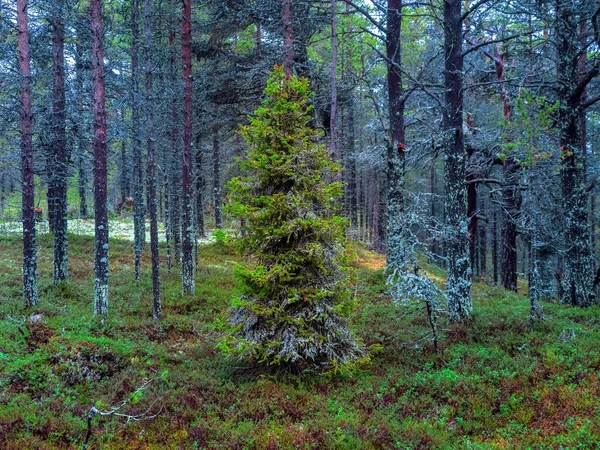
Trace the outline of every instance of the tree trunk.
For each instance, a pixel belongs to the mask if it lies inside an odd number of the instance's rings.
[[[503,205],[504,217],[502,235],[502,256],[501,273],[502,283],[505,289],[515,291],[517,290],[517,222],[520,211],[521,199],[519,188],[519,181],[520,165],[511,157],[506,160],[504,164],[504,177],[505,185],[502,192],[503,196]]]
[[[76,105],[78,115],[72,130],[77,142],[78,157],[77,158],[78,182],[78,187],[80,218],[84,219],[88,217],[87,195],[88,174],[85,155],[88,148],[88,142],[84,131],[87,127],[87,122],[84,118],[84,110],[83,99],[86,95],[84,85],[84,71],[89,69],[89,65],[84,62],[83,57],[83,46],[79,38],[75,46],[75,67],[76,71],[75,86],[75,91],[77,96]],[[80,37],[80,32],[77,36]]]
[[[51,176],[54,198],[54,260],[53,281],[55,285],[68,278],[67,211],[67,182],[69,157],[67,153],[66,140],[65,82],[64,57],[64,37],[63,0],[56,0],[52,15],[53,29],[52,43],[53,47],[53,88],[52,121],[52,150],[54,166]]]
[[[183,293],[193,294],[195,290],[194,269],[194,251],[195,231],[194,227],[193,182],[192,137],[192,53],[191,0],[183,0],[182,41],[183,87],[183,106],[182,110],[183,128],[183,169],[182,184],[183,196],[182,215],[183,219],[182,230],[183,235],[182,244],[182,277]]]
[[[213,128],[213,192],[215,219],[215,228],[220,230],[223,226],[222,219],[221,185],[220,142],[219,134],[220,130],[219,124],[214,124]]]
[[[21,106],[20,122],[21,144],[22,192],[23,247],[23,290],[26,307],[36,306],[38,302],[36,233],[34,203],[34,177],[32,131],[32,112],[31,93],[32,89],[29,50],[29,36],[27,10],[28,4],[27,0],[17,0],[18,41],[18,61],[21,80],[21,90],[20,94]]]
[[[133,167],[134,189],[133,196],[134,200],[133,204],[134,214],[134,262],[135,280],[138,281],[140,277],[141,263],[141,255],[145,246],[145,217],[143,171],[142,162],[142,143],[140,137],[140,114],[139,69],[139,32],[138,15],[139,5],[138,0],[132,0],[131,5],[131,22],[132,32],[131,55],[132,99],[132,127],[133,151]]]
[[[586,186],[586,145],[582,117],[583,112],[582,99],[587,84],[584,80],[585,74],[580,74],[578,56],[578,19],[574,4],[557,0],[556,38],[558,61],[558,95],[560,103],[558,124],[560,124],[561,178],[565,223],[564,228],[564,274],[562,280],[562,302],[570,305],[585,307],[592,305],[595,301],[595,291],[593,287],[593,274],[594,264],[589,222],[589,193]]]
[[[388,0],[387,17],[386,49],[387,65],[387,79],[389,102],[389,112],[390,134],[388,139],[387,158],[387,264],[401,263],[400,259],[404,257],[403,253],[405,234],[405,223],[403,219],[404,209],[405,160],[404,125],[404,104],[401,71],[402,64],[401,53],[401,24],[402,4],[401,0]]]
[[[107,204],[107,150],[104,72],[103,29],[102,22],[102,0],[90,0],[92,47],[92,76],[94,119],[94,199],[95,221],[95,287],[94,291],[95,307],[95,314],[106,315],[108,310],[108,275],[109,271],[108,258],[108,227]]]
[[[472,274],[470,264],[467,207],[466,176],[466,157],[463,132],[463,78],[462,33],[462,0],[445,0],[444,5],[445,69],[444,73],[445,95],[445,108],[443,120],[446,188],[445,208],[447,265],[448,275],[447,286],[448,308],[448,318],[453,322],[469,319],[472,311],[471,291],[471,282]]]
[[[196,167],[196,201],[197,229],[199,237],[205,237],[204,201],[205,189],[205,182],[203,166],[203,152],[201,146],[201,141],[199,133],[196,138],[196,153],[195,157]]]
[[[161,315],[160,278],[160,266],[158,242],[157,194],[156,189],[156,177],[155,172],[156,166],[154,150],[153,133],[153,92],[152,59],[151,0],[145,0],[145,41],[146,47],[145,52],[146,110],[147,117],[146,122],[147,156],[147,183],[150,201],[149,203],[150,225],[150,237],[153,293],[153,316],[154,320],[158,320]]]
[[[482,221],[479,225],[479,243],[478,241],[479,249],[479,276],[480,280],[486,282],[488,281],[487,276],[487,226],[489,225]],[[486,210],[485,198],[481,198],[481,211],[485,212]]]
[[[293,72],[294,55],[293,44],[292,12],[292,0],[282,0],[282,18],[284,42],[283,50],[284,56],[284,70],[287,76],[292,76]]]
[[[178,23],[173,23],[169,36],[170,53],[169,58],[169,63],[170,81],[174,89],[171,102],[171,134],[172,150],[169,155],[169,188],[168,193],[170,205],[170,228],[172,236],[173,249],[176,262],[181,264],[181,162],[182,158],[179,131],[179,106],[178,97],[175,93],[178,86],[175,40],[176,38],[175,27]]]
[[[498,233],[497,218],[497,214],[494,210],[493,217],[493,227],[492,234],[493,232],[492,247],[492,254],[493,276],[493,284],[497,286],[499,281],[498,258]]]
[[[330,126],[330,152],[333,158],[337,158],[336,151],[336,128],[337,96],[337,52],[338,48],[337,41],[337,0],[331,0],[332,16],[331,22],[332,32],[331,42],[332,48],[331,82],[331,96],[330,119],[329,128]],[[341,177],[341,173],[337,174]]]

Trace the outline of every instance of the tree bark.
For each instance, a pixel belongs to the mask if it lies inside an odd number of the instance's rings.
[[[594,264],[589,222],[589,194],[586,184],[586,145],[582,119],[583,110],[582,101],[586,84],[579,68],[579,47],[578,12],[574,3],[557,0],[556,5],[557,20],[555,21],[558,64],[558,95],[560,102],[558,122],[560,124],[561,178],[565,222],[564,231],[564,275],[562,279],[562,302],[570,305],[585,307],[592,305],[596,297],[593,285],[594,276],[593,272]]]
[[[293,42],[292,12],[292,0],[282,0],[282,19],[284,43],[283,49],[284,57],[284,69],[285,73],[288,77],[292,76],[293,72],[294,55]]]
[[[219,138],[220,128],[219,124],[213,124],[213,134],[213,194],[215,217],[215,228],[220,229],[223,227],[222,218],[221,183],[221,168],[220,145],[220,136]]]
[[[18,41],[18,63],[21,80],[20,93],[21,108],[20,115],[21,150],[22,190],[23,247],[23,291],[26,307],[38,305],[36,231],[34,205],[34,177],[32,131],[32,112],[31,93],[32,89],[31,78],[29,48],[29,36],[27,10],[28,0],[17,0]]]
[[[472,313],[471,286],[472,271],[470,265],[467,208],[466,175],[466,156],[463,131],[463,98],[462,11],[462,0],[445,0],[444,5],[445,68],[444,73],[445,97],[445,107],[443,119],[445,164],[446,191],[445,208],[447,265],[448,275],[447,286],[448,308],[448,318],[453,322],[469,319]]]
[[[54,258],[53,283],[57,284],[67,279],[68,275],[67,209],[67,182],[69,157],[67,152],[66,141],[65,79],[64,56],[64,41],[63,0],[56,0],[52,15],[53,34],[52,38],[53,56],[53,93],[52,116],[52,138],[53,172],[51,176],[51,182],[53,186],[54,222],[53,226],[54,238]]]
[[[193,194],[193,177],[192,140],[192,54],[191,0],[183,0],[182,41],[183,85],[183,106],[182,110],[183,128],[183,171],[182,184],[183,194],[182,255],[182,277],[183,293],[193,294],[195,290],[194,269],[194,244],[195,238]]]
[[[145,0],[145,59],[146,65],[145,70],[146,92],[146,128],[147,150],[147,184],[149,193],[150,235],[151,258],[152,272],[153,298],[153,316],[154,320],[159,320],[162,312],[161,306],[160,285],[160,266],[158,240],[157,197],[156,186],[156,177],[155,172],[156,166],[154,150],[153,133],[153,91],[152,60],[152,34],[151,23],[152,19],[151,8],[151,0]]]
[[[95,307],[95,314],[105,315],[108,311],[108,276],[109,272],[108,255],[108,227],[107,204],[107,156],[104,63],[102,12],[102,0],[90,0],[92,47],[92,76],[94,119],[94,190],[95,232],[95,287],[94,291]]]
[[[503,169],[505,185],[502,192],[503,196],[503,202],[504,220],[502,234],[502,252],[501,275],[503,287],[508,290],[517,291],[517,222],[520,211],[521,199],[519,191],[519,181],[520,165],[516,162],[514,158],[510,157],[504,163]]]
[[[390,128],[387,151],[387,265],[394,264],[404,257],[403,253],[405,234],[405,225],[403,217],[405,207],[404,202],[405,167],[404,103],[401,72],[402,62],[401,35],[402,15],[402,0],[388,0],[387,15],[386,49],[387,67],[387,79],[389,103],[389,123]]]
[[[171,106],[171,136],[172,148],[169,159],[169,190],[168,190],[170,206],[170,229],[172,237],[174,255],[177,263],[181,263],[181,160],[182,156],[181,151],[181,144],[179,132],[179,105],[177,92],[178,83],[176,62],[177,56],[175,45],[176,34],[175,27],[179,24],[175,22],[169,34],[169,44],[170,48],[169,65],[170,81],[173,87]]]
[[[145,216],[144,193],[142,154],[142,143],[140,137],[140,107],[139,70],[139,26],[138,21],[139,5],[138,0],[132,0],[131,5],[131,22],[132,32],[131,55],[132,99],[132,127],[133,151],[133,168],[134,190],[133,195],[134,201],[133,205],[134,213],[134,276],[136,281],[140,279],[141,261],[141,255],[145,246]]]

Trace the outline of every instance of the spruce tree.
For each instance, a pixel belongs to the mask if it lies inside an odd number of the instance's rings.
[[[247,219],[247,235],[241,242],[243,248],[255,258],[257,266],[252,269],[238,267],[237,272],[242,295],[234,300],[231,322],[233,327],[222,343],[225,351],[256,363],[281,366],[298,371],[309,369],[324,371],[342,367],[363,356],[365,352],[348,328],[347,315],[353,305],[349,295],[347,269],[344,265],[347,257],[344,235],[346,220],[336,215],[342,193],[342,184],[328,182],[339,168],[331,159],[325,146],[315,143],[321,135],[307,126],[312,108],[309,103],[312,94],[307,79],[286,75],[282,67],[276,67],[267,83],[266,99],[250,119],[250,125],[240,128],[250,150],[240,166],[249,175],[233,179],[229,185],[228,212],[234,217]]]

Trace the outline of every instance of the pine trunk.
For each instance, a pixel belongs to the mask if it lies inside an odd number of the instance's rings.
[[[182,41],[183,87],[183,106],[182,110],[183,128],[183,169],[182,184],[183,196],[182,215],[183,219],[182,230],[183,237],[182,242],[182,277],[183,293],[193,294],[195,290],[194,269],[194,243],[195,239],[194,218],[193,172],[192,145],[192,51],[191,0],[183,0]]]
[[[54,258],[53,281],[55,285],[67,279],[68,275],[67,211],[67,182],[69,158],[66,145],[65,79],[64,56],[64,39],[63,0],[57,0],[54,7],[52,20],[53,28],[52,44],[53,48],[53,93],[52,116],[52,136],[53,172],[51,176],[53,188],[54,220],[53,224],[54,240]]]
[[[443,120],[446,188],[445,217],[447,232],[445,245],[447,260],[448,280],[447,280],[448,318],[453,322],[469,319],[472,313],[471,288],[472,271],[470,267],[466,183],[466,156],[463,131],[463,89],[462,20],[462,0],[446,0],[444,4],[445,68],[444,74],[445,94],[445,108]]]
[[[139,30],[138,17],[139,7],[138,0],[132,0],[131,5],[131,22],[132,32],[131,55],[132,99],[132,124],[133,154],[133,169],[134,189],[133,196],[134,200],[133,204],[134,214],[134,262],[135,280],[138,281],[140,277],[141,263],[141,255],[145,246],[145,217],[143,171],[142,162],[142,143],[139,136],[140,130],[140,114],[139,69]]]
[[[404,104],[401,71],[402,64],[401,55],[401,24],[402,4],[401,0],[388,0],[387,17],[386,51],[387,63],[387,83],[388,87],[390,135],[388,139],[387,158],[387,264],[400,263],[399,258],[403,258],[402,251],[404,245],[402,241],[405,237],[403,216],[404,212],[405,156],[404,131]]]
[[[32,131],[32,112],[31,93],[32,89],[30,65],[28,19],[27,14],[28,0],[17,0],[18,41],[18,62],[21,81],[20,98],[21,102],[20,121],[21,145],[22,193],[23,246],[23,290],[26,307],[34,306],[38,304],[36,230],[34,204],[34,177]]]
[[[160,278],[158,235],[157,201],[156,182],[156,164],[154,151],[153,132],[153,90],[152,59],[151,0],[145,0],[145,42],[146,46],[145,65],[146,97],[146,115],[147,163],[147,183],[150,201],[149,203],[150,225],[150,238],[153,292],[153,316],[154,320],[158,320],[161,315]]]
[[[108,311],[108,275],[109,271],[108,258],[108,227],[107,204],[107,151],[105,97],[103,36],[102,15],[102,0],[90,0],[92,47],[92,77],[94,120],[94,200],[95,222],[95,287],[94,291],[95,309],[95,314],[105,315]]]

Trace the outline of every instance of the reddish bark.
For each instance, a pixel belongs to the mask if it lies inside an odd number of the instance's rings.
[[[17,0],[18,44],[18,61],[21,80],[21,109],[20,120],[21,142],[22,188],[23,249],[23,260],[24,294],[26,307],[34,306],[38,303],[37,280],[37,261],[34,198],[34,180],[33,159],[32,126],[31,79],[29,48],[29,37],[27,12],[28,0]]]
[[[284,53],[284,72],[288,77],[292,76],[293,72],[294,53],[293,46],[293,38],[292,15],[292,9],[291,0],[283,0],[282,9],[283,35],[284,35],[284,45],[283,49]]]
[[[107,205],[107,154],[105,96],[103,35],[102,14],[102,0],[90,0],[92,48],[92,77],[94,120],[94,184],[95,236],[95,314],[107,314],[108,304],[108,228]]]

